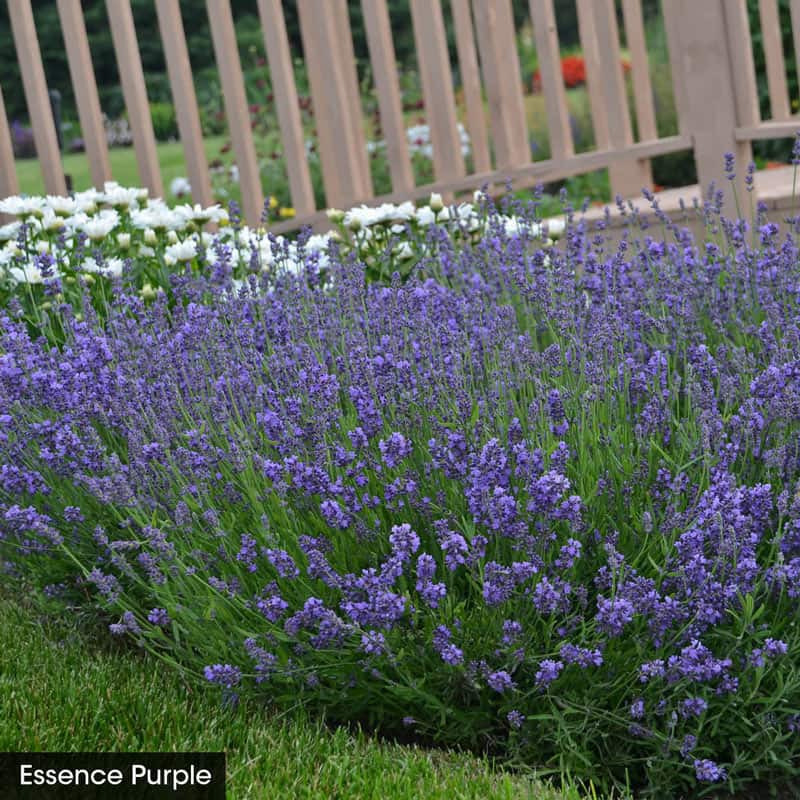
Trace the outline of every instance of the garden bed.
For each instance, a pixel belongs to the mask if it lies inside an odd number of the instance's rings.
[[[620,251],[596,239],[582,222],[544,223],[536,199],[446,207],[436,196],[421,210],[409,204],[331,213],[336,236],[287,242],[241,226],[233,209],[170,211],[113,185],[82,210],[20,200],[20,222],[5,245],[4,312],[0,334],[0,554],[8,575],[34,583],[52,602],[83,609],[194,680],[216,686],[224,699],[256,697],[394,735],[485,751],[541,771],[662,798],[792,781],[798,768],[795,741],[800,722],[799,634],[795,622],[800,566],[800,385],[797,361],[800,260],[794,236],[759,213],[752,221],[727,220],[712,202],[699,212],[707,224],[699,238],[670,221],[635,234]],[[222,226],[217,234],[200,232],[212,218]]]

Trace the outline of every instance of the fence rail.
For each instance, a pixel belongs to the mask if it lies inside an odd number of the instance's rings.
[[[682,150],[693,150],[701,183],[722,179],[721,153],[726,150],[748,163],[752,140],[794,136],[800,121],[792,116],[777,0],[758,0],[772,119],[761,119],[746,0],[666,0],[662,4],[679,133],[658,134],[641,0],[576,0],[580,40],[587,67],[587,87],[596,150],[576,153],[561,66],[554,0],[528,0],[538,60],[551,156],[538,162],[532,159],[511,0],[450,0],[447,7],[455,30],[455,56],[451,61],[441,0],[410,0],[411,20],[431,141],[435,180],[428,185],[415,185],[407,138],[387,0],[362,0],[361,7],[393,191],[376,197],[371,176],[347,0],[295,0],[315,116],[326,207],[421,198],[434,191],[450,194],[511,180],[519,184],[557,180],[607,166],[613,192],[631,197],[652,184],[650,158]],[[315,204],[291,49],[281,0],[257,0],[295,219],[274,225],[276,231],[322,222],[325,212]],[[239,169],[244,215],[253,224],[261,215],[264,196],[229,0],[206,0],[214,55],[218,67],[234,156]],[[178,0],[154,0],[172,95],[193,199],[207,206],[213,198],[188,47]],[[155,195],[164,194],[141,59],[129,0],[105,0],[141,183]],[[37,152],[47,192],[62,194],[67,190],[30,0],[6,0]],[[93,182],[99,186],[112,177],[92,62],[80,0],[57,0],[70,74]],[[18,192],[9,127],[0,91],[0,196]],[[472,146],[471,166],[462,156],[454,66],[463,99],[463,118]],[[633,109],[630,104],[620,55],[623,36],[630,57]],[[800,0],[790,4],[793,39],[800,55]]]

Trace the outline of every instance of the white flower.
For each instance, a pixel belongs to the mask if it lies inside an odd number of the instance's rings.
[[[412,155],[420,155],[430,160],[433,156],[433,148],[430,131],[430,127],[426,124],[422,124],[410,127],[406,132],[409,150]],[[462,155],[467,156],[471,151],[470,138],[468,132],[460,121],[457,125]]]
[[[45,207],[43,216],[41,220],[41,225],[44,230],[53,231],[58,230],[66,226],[64,217],[58,215],[49,207]]]
[[[419,225],[426,227],[436,222],[436,215],[429,206],[424,206],[416,210],[416,220]]]
[[[458,222],[466,227],[469,232],[474,232],[480,229],[481,222],[479,216],[472,205],[468,203],[462,203],[455,209]]]
[[[307,252],[326,252],[332,237],[329,233],[324,234],[318,234],[310,236],[305,246]]]
[[[70,216],[79,210],[78,204],[74,198],[61,196],[46,195],[46,205],[56,214],[63,216]]]
[[[126,188],[121,186],[115,182],[106,182],[104,185],[103,199],[105,203],[116,207],[125,208],[137,204],[140,196],[141,190],[136,188]]]
[[[0,251],[0,266],[5,266],[13,261],[13,259],[21,255],[21,252],[14,241],[9,241]]]
[[[94,258],[90,257],[85,260],[81,266],[81,271],[94,274],[100,274],[109,277],[121,277],[123,272],[124,264],[124,260],[117,258],[111,258],[105,259],[102,263],[98,263]]]
[[[414,217],[415,209],[413,202],[408,201],[400,205],[386,203],[376,207],[371,207],[364,205],[350,209],[344,216],[344,224],[354,230],[357,230],[362,227],[366,228],[383,223],[408,220]]]
[[[551,239],[558,239],[563,235],[566,226],[564,220],[560,218],[552,218],[545,221],[547,234]]]
[[[168,246],[165,251],[165,261],[172,258],[175,262],[182,261],[189,261],[196,257],[197,253],[197,243],[192,239],[185,240]]]
[[[0,201],[0,213],[23,217],[32,215],[41,216],[45,205],[45,200],[41,197],[29,197],[11,196]]]
[[[0,242],[3,242],[15,239],[23,223],[16,221],[0,227]]]
[[[191,194],[191,183],[184,177],[175,177],[170,184],[170,192],[173,196],[180,197]]]
[[[97,215],[91,218],[80,227],[93,241],[99,241],[106,237],[120,222],[119,214],[114,209],[105,209]]]
[[[121,233],[116,236],[117,245],[123,250],[129,248],[131,244],[131,233]]]
[[[64,220],[66,228],[71,231],[82,230],[83,226],[91,219],[88,215],[82,211],[79,211],[65,218]]]
[[[397,248],[395,251],[395,255],[402,260],[406,260],[410,259],[414,257],[414,251],[411,245],[408,241],[403,241]]]
[[[161,201],[153,201],[145,208],[132,210],[131,215],[131,221],[134,226],[141,229],[160,229],[173,228],[176,219],[171,210]]]
[[[94,213],[97,209],[98,205],[103,202],[103,193],[98,191],[94,187],[80,192],[75,193],[74,198],[76,205],[76,210],[88,213]]]
[[[228,214],[219,204],[215,204],[204,209],[200,204],[186,204],[175,207],[172,212],[175,217],[183,222],[184,226],[190,222],[194,222],[203,225],[209,222],[218,223],[222,221],[228,222]]]
[[[508,237],[527,235],[536,238],[541,235],[541,226],[536,223],[529,223],[516,217],[503,217],[505,233]]]
[[[393,211],[389,212],[391,219],[396,220],[408,221],[414,217],[416,210],[414,203],[410,201],[406,201],[400,205],[394,207]]]
[[[444,207],[443,200],[441,194],[437,193],[432,193],[429,202],[429,206],[434,213],[440,212]]]
[[[9,273],[12,279],[17,283],[38,284],[43,283],[43,277],[39,268],[32,264],[27,264],[22,267],[14,267],[10,268]]]

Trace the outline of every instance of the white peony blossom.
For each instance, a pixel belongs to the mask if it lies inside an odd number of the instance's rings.
[[[103,201],[107,204],[116,207],[127,208],[138,203],[141,190],[136,188],[126,188],[121,186],[115,182],[107,182],[104,184]]]
[[[165,260],[171,259],[175,262],[192,260],[197,254],[197,243],[192,239],[185,240],[168,246],[165,251]]]
[[[116,210],[110,209],[104,209],[100,213],[84,222],[80,229],[84,231],[91,240],[96,241],[104,239],[113,229],[119,225],[120,221],[119,215]]]
[[[30,197],[10,196],[0,201],[0,213],[23,217],[34,215],[35,216],[42,216],[45,205],[45,200],[41,197]]]
[[[43,283],[43,276],[39,268],[32,264],[27,264],[22,267],[13,267],[9,269],[9,274],[13,281],[18,283],[35,284],[39,284]]]
[[[428,206],[424,206],[416,210],[416,220],[419,225],[426,227],[436,222],[436,215],[432,209]]]
[[[0,227],[0,242],[4,242],[15,239],[23,223],[16,221]]]
[[[73,197],[65,197],[61,196],[47,195],[45,199],[46,201],[46,207],[50,209],[53,213],[62,216],[69,216],[80,210],[76,201]]]
[[[85,260],[80,267],[81,271],[94,274],[100,274],[109,277],[113,277],[117,278],[122,276],[124,265],[124,260],[117,258],[111,258],[105,259],[102,263],[98,263],[94,258],[90,257]]]

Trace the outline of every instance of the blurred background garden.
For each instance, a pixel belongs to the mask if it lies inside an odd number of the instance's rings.
[[[272,198],[270,214],[274,220],[293,216],[273,92],[255,0],[231,0],[264,193]],[[229,135],[220,80],[210,41],[208,15],[193,13],[194,0],[180,0],[214,194],[219,202],[239,199],[238,176]],[[161,170],[170,201],[188,200],[189,186],[153,0],[132,0]],[[122,185],[137,185],[139,179],[104,0],[85,0],[82,4],[106,127],[113,173]],[[33,5],[48,86],[59,93],[64,167],[74,189],[87,188],[91,183],[56,5],[48,0],[34,0]],[[409,0],[396,0],[389,5],[409,144],[417,184],[431,182],[434,175],[426,113],[416,60]],[[21,191],[32,195],[44,192],[5,4],[0,4],[0,63]],[[577,153],[595,148],[587,86],[587,69],[580,47],[575,0],[554,1],[572,132]],[[373,182],[377,196],[391,191],[389,161],[383,144],[377,94],[372,78],[360,0],[348,0]],[[527,0],[513,0],[532,159],[545,161],[550,155],[545,108]],[[659,137],[675,135],[678,129],[666,38],[659,0],[644,0],[642,5]],[[292,51],[310,168],[318,207],[324,207],[322,176],[317,150],[314,110],[304,67],[298,13],[294,3],[285,3],[286,26]],[[654,188],[691,185],[698,180],[691,151],[660,156],[652,160]],[[564,186],[571,201],[604,203],[611,199],[606,169],[547,186],[553,198]],[[768,112],[769,100],[757,0],[748,3],[762,115]],[[755,163],[761,169],[790,159],[791,140],[754,142]],[[796,61],[789,22],[789,0],[779,0],[790,96],[797,97]],[[448,0],[443,3],[460,117],[466,122],[452,19]],[[623,37],[622,56],[631,104],[633,89],[626,44]],[[462,149],[471,170],[469,134],[462,127]]]

